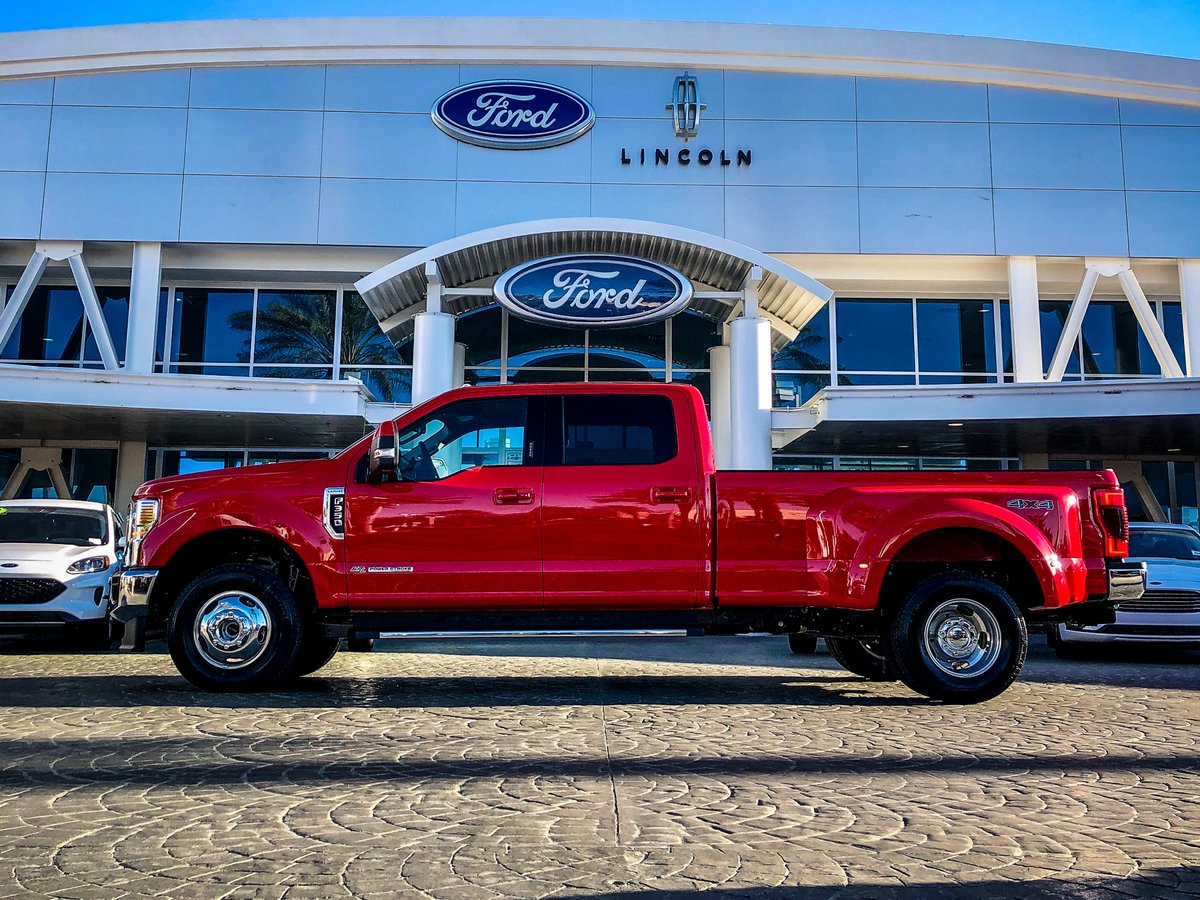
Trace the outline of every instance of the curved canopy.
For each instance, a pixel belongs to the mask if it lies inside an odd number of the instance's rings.
[[[670,266],[712,292],[740,292],[753,266],[763,270],[758,299],[760,311],[783,337],[790,339],[824,306],[833,290],[781,261],[739,243],[691,229],[645,221],[607,218],[544,219],[507,225],[459,236],[414,252],[358,280],[356,287],[390,339],[397,342],[412,333],[412,316],[423,310],[427,292],[426,263],[436,262],[444,288],[450,296],[443,302],[447,310],[456,313],[493,302],[479,295],[453,297],[454,290],[496,276],[518,264],[543,257],[576,252],[621,254],[656,261]],[[726,318],[732,306],[730,298],[695,297],[691,306],[718,318]]]

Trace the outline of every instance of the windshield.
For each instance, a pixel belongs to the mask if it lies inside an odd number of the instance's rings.
[[[1200,536],[1188,532],[1164,529],[1131,529],[1129,545],[1131,557],[1189,560],[1200,560]]]
[[[84,547],[103,545],[107,540],[107,530],[105,518],[102,512],[83,509],[67,509],[47,507],[5,507],[0,504],[0,544],[24,543],[55,544]]]

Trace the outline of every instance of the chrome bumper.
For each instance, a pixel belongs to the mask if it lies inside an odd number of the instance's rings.
[[[149,600],[159,569],[135,568],[123,571],[112,578],[111,596],[115,598],[115,603],[109,615],[112,619],[121,623],[127,623],[136,619],[144,619],[148,614]]]
[[[1124,562],[1110,565],[1107,572],[1108,582],[1107,600],[1114,603],[1124,602],[1141,598],[1146,591],[1147,567],[1145,562],[1134,563]]]

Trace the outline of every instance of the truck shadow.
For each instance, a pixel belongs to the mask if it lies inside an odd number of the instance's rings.
[[[882,693],[869,683],[839,671],[824,676],[810,672],[779,676],[701,675],[630,675],[435,677],[353,676],[326,677],[310,676],[285,689],[258,693],[205,693],[194,688],[181,677],[170,675],[101,675],[72,678],[36,675],[13,676],[1,680],[6,695],[0,705],[19,708],[42,707],[110,708],[141,707],[266,708],[460,708],[631,705],[693,706],[697,705],[906,706],[928,703],[923,698]]]
[[[1200,866],[1169,866],[1140,871],[1127,877],[1076,877],[1069,879],[1043,878],[1026,881],[991,879],[959,883],[926,883],[901,886],[862,884],[827,886],[792,886],[712,887],[704,891],[705,900],[853,900],[1010,900],[1016,896],[1027,900],[1094,900],[1128,897],[1191,897],[1200,891]],[[696,890],[664,889],[621,891],[604,895],[609,900],[696,900]],[[557,894],[564,900],[576,900],[588,895],[580,893]]]

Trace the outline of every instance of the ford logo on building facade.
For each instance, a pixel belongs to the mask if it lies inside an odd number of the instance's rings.
[[[534,81],[490,81],[464,85],[449,91],[436,101],[431,114],[437,127],[455,139],[479,146],[500,149],[539,149],[570,142],[588,131],[594,123],[595,115],[591,105],[582,97],[562,87]]]
[[[681,311],[691,300],[693,291],[690,281],[674,269],[651,261],[622,256],[599,254],[571,254],[540,259],[520,265],[504,273],[495,284],[494,293],[498,301],[515,315],[541,323],[589,328],[632,326],[667,318]]]

